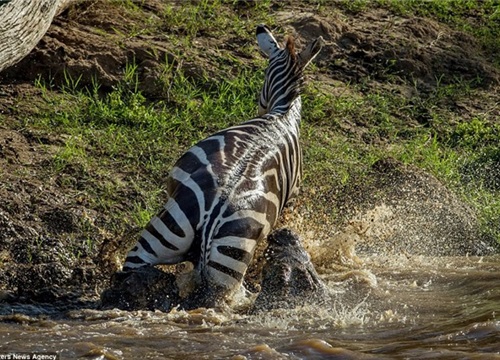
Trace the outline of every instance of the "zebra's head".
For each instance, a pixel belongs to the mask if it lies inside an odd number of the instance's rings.
[[[260,48],[269,58],[269,65],[266,71],[264,85],[261,92],[259,102],[259,116],[272,112],[282,113],[286,113],[299,94],[303,79],[303,71],[308,64],[312,61],[322,48],[324,42],[322,37],[317,38],[307,45],[300,53],[296,54],[294,41],[292,37],[288,37],[284,47],[280,47],[269,29],[264,25],[258,25],[256,32],[257,40]]]

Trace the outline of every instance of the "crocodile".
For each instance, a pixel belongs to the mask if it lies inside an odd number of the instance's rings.
[[[318,275],[311,261],[310,255],[306,251],[299,236],[288,228],[284,228],[273,231],[268,237],[268,245],[264,253],[266,261],[262,271],[261,290],[254,303],[254,311],[268,310],[278,308],[292,308],[313,301],[324,301],[327,297],[327,289]]]

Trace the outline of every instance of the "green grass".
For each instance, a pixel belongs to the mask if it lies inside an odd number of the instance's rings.
[[[193,41],[197,38],[203,36],[225,39],[229,37],[241,44],[248,41],[253,41],[253,35],[256,24],[265,23],[272,26],[275,22],[275,18],[270,14],[269,10],[274,1],[270,0],[261,0],[247,3],[236,0],[194,0],[168,1],[156,5],[159,9],[145,18],[141,10],[143,6],[142,1],[122,0],[113,0],[111,4],[127,12],[138,20],[130,24],[125,24],[119,28],[114,28],[115,33],[124,39],[143,35],[156,34],[160,33],[184,50],[188,50],[193,47]],[[250,50],[246,45],[240,49],[244,52]]]
[[[242,11],[238,11],[238,1],[202,0],[188,1],[190,0],[179,3],[167,3],[161,16],[163,21],[169,32],[191,39],[199,35],[220,36],[227,34],[228,30],[237,36],[244,38],[248,36],[248,26],[254,26],[246,21],[242,21]],[[268,22],[272,21],[272,17],[267,15],[271,0],[262,0],[251,4],[251,7],[245,9],[245,19],[256,17]]]
[[[140,194],[140,200],[133,201],[132,208],[117,212],[115,220],[122,219],[136,226],[143,226],[153,213],[157,211],[165,198],[164,190],[166,177],[176,158],[191,145],[217,130],[246,120],[256,115],[256,102],[258,90],[263,78],[263,72],[252,72],[246,69],[237,78],[213,82],[211,86],[202,88],[179,72],[170,81],[167,101],[149,102],[138,90],[135,66],[127,67],[124,81],[111,92],[104,95],[100,94],[98,84],[91,89],[78,89],[74,85],[79,81],[68,78],[61,94],[51,93],[42,83],[38,82],[48,107],[24,125],[40,130],[59,133],[67,140],[53,158],[50,170],[52,176],[58,175],[62,185],[80,188],[90,194],[89,199],[93,207],[105,212],[113,211],[123,195],[119,192],[132,191],[126,187],[134,186],[133,192]],[[127,177],[126,181],[115,181],[117,177]],[[79,184],[74,183],[76,171]]]

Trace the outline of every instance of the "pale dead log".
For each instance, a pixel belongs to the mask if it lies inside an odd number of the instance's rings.
[[[16,63],[26,56],[32,50],[47,31],[55,15],[61,12],[72,3],[78,0],[0,0],[0,71]]]

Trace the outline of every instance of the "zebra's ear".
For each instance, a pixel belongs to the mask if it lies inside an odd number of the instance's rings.
[[[320,35],[320,37],[316,39],[307,45],[305,49],[301,51],[298,55],[299,66],[304,69],[316,56],[320,51],[324,45],[324,41],[322,37]]]
[[[273,36],[271,32],[267,26],[263,25],[258,25],[256,31],[256,35],[259,46],[262,51],[269,57],[279,49],[279,45]]]

